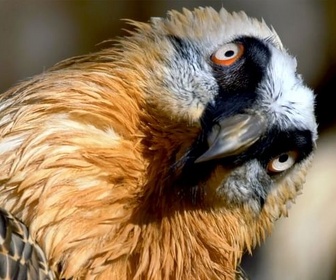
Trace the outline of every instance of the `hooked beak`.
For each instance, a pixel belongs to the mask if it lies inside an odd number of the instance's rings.
[[[214,126],[207,139],[209,147],[209,149],[194,161],[198,163],[231,156],[237,155],[247,149],[259,139],[266,129],[266,120],[262,116],[255,114],[240,114],[224,119]]]

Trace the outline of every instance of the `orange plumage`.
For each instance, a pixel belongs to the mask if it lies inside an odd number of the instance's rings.
[[[272,177],[275,185],[267,194],[264,205],[258,206],[248,200],[234,200],[217,190],[237,168],[250,172],[243,163],[229,165],[210,160],[209,175],[197,180],[197,198],[190,199],[189,191],[184,192],[183,178],[189,182],[190,177],[197,176],[197,168],[184,178],[184,165],[190,149],[204,129],[200,120],[206,106],[201,104],[186,106],[170,90],[169,84],[181,86],[167,78],[168,65],[179,50],[173,50],[170,36],[185,38],[190,41],[204,42],[207,47],[223,25],[228,30],[224,37],[231,39],[236,31],[229,31],[236,21],[243,27],[242,35],[255,36],[259,38],[272,37],[278,50],[284,51],[273,30],[267,28],[265,24],[248,18],[243,14],[229,14],[223,9],[220,13],[208,8],[183,13],[171,12],[169,20],[152,19],[152,23],[132,23],[137,29],[113,47],[93,54],[66,60],[44,73],[9,90],[0,97],[0,202],[2,207],[9,211],[28,226],[32,236],[44,251],[50,266],[59,278],[70,279],[235,279],[242,253],[249,251],[269,233],[276,219],[286,212],[286,203],[294,198],[300,190],[311,158],[310,152],[283,176]],[[226,41],[216,36],[216,47]]]

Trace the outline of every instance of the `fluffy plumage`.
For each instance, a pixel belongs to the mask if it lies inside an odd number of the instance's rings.
[[[166,19],[154,18],[148,23],[130,22],[136,29],[112,47],[96,53],[63,61],[48,71],[9,90],[1,96],[0,115],[0,205],[21,220],[29,227],[30,234],[42,248],[53,271],[63,279],[235,279],[242,253],[250,250],[270,232],[276,219],[287,213],[287,204],[300,192],[313,152],[317,135],[314,113],[314,96],[296,73],[296,62],[285,50],[275,32],[264,23],[247,17],[244,13],[229,13],[223,9],[217,12],[211,8],[200,8],[193,11],[171,11]],[[230,59],[234,61],[228,65],[220,65]]]

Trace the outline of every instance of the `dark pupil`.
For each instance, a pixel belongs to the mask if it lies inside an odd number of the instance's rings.
[[[226,51],[225,54],[226,57],[232,57],[234,55],[234,51],[230,50],[228,51]]]
[[[279,162],[281,162],[282,163],[287,161],[288,159],[288,154],[283,154],[279,156]]]

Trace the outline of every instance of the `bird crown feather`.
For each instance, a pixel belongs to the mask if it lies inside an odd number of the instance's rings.
[[[274,44],[280,48],[284,48],[279,37],[273,27],[268,26],[263,19],[260,21],[255,18],[248,17],[246,13],[242,11],[229,13],[223,6],[218,13],[213,7],[200,7],[191,11],[185,8],[181,12],[174,10],[169,11],[166,18],[156,17],[152,17],[150,21],[152,27],[156,33],[166,35],[173,35],[185,38],[190,38],[194,40],[198,38],[204,40],[204,37],[208,37],[212,39],[222,33],[228,41],[233,38],[236,34],[259,37],[260,38],[270,38]]]

